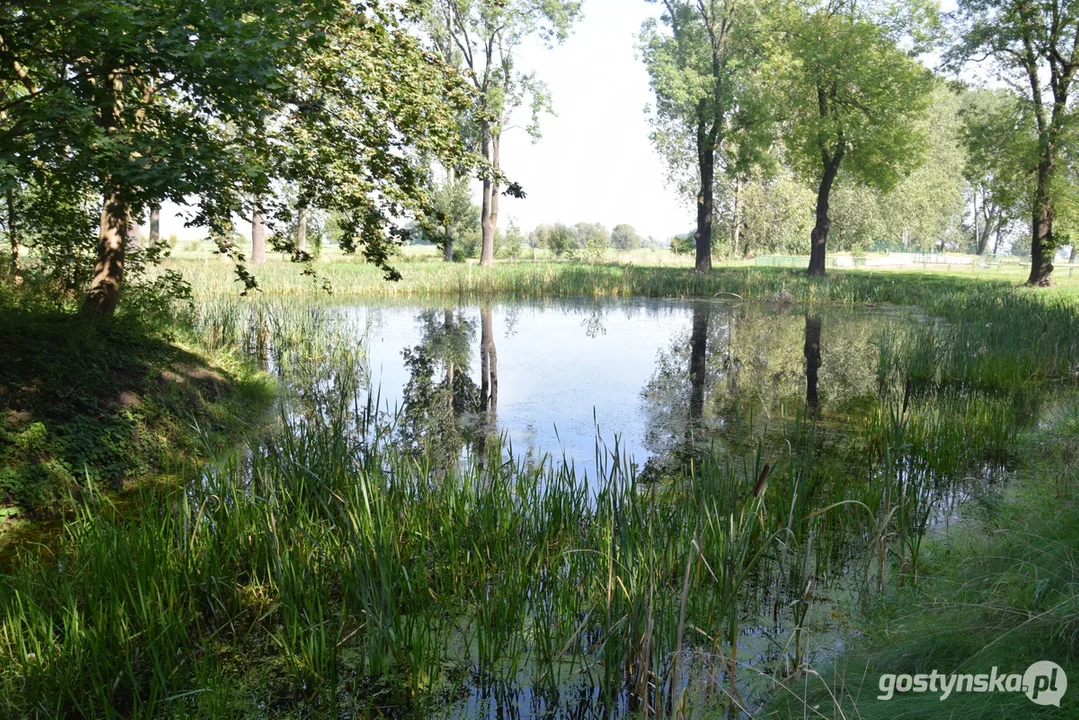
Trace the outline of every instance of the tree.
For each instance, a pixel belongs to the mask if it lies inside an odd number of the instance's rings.
[[[1016,95],[1006,90],[974,89],[963,94],[960,112],[963,139],[967,154],[964,175],[970,187],[972,210],[971,232],[973,249],[980,255],[986,251],[991,236],[995,233],[998,240],[992,250],[995,255],[999,249],[999,238],[1004,227],[1028,211],[1033,193],[1033,169],[1037,164],[1037,136],[1033,121]]]
[[[731,221],[740,224],[739,247],[735,248],[732,242],[732,251],[746,258],[757,252],[796,253],[803,251],[805,240],[812,226],[812,215],[810,211],[813,195],[787,168],[781,168],[770,175],[754,172],[741,186],[739,192],[739,212],[736,218],[732,217]]]
[[[573,229],[561,223],[557,223],[547,231],[546,236],[547,246],[556,257],[561,256],[574,246],[575,236]]]
[[[943,83],[937,83],[933,89],[928,110],[915,120],[914,131],[925,138],[924,160],[888,192],[878,194],[883,234],[876,246],[942,250],[946,247],[963,245],[963,220],[966,184],[964,180],[964,169],[967,155],[962,138],[962,125],[959,115],[960,99],[957,93]]]
[[[640,248],[642,244],[642,239],[636,230],[631,226],[627,224],[620,224],[615,226],[611,233],[611,245],[617,249],[626,250],[634,250]]]
[[[578,222],[574,228],[575,236],[574,247],[579,249],[587,247],[605,249],[611,245],[611,235],[602,224],[596,223]]]
[[[538,248],[549,247],[549,238],[552,227],[545,224],[540,224],[528,235],[528,243],[530,248]]]
[[[232,239],[232,215],[245,207],[249,215],[266,200],[268,216],[276,212],[267,196],[273,179],[304,181],[306,195],[343,212],[342,246],[355,251],[358,239],[367,257],[392,273],[386,264],[395,233],[394,219],[413,214],[423,202],[423,178],[411,155],[425,151],[449,159],[464,156],[454,122],[458,108],[469,105],[463,82],[401,30],[404,19],[397,6],[373,0],[354,5],[343,0],[312,0],[308,3],[226,0],[56,0],[0,10],[0,63],[9,70],[0,81],[0,170],[23,183],[49,181],[79,193],[93,189],[100,199],[96,266],[82,310],[87,315],[112,314],[119,301],[127,259],[128,230],[134,217],[168,199],[181,205],[196,196],[199,204],[189,222],[206,227],[249,285],[254,284]]]
[[[823,6],[798,6],[789,21],[787,41],[775,59],[780,72],[786,70],[783,97],[790,114],[786,143],[795,169],[816,187],[815,223],[811,235],[810,275],[824,275],[830,219],[829,209],[832,190],[843,171],[845,177],[887,191],[920,162],[926,141],[916,122],[928,106],[932,81],[930,73],[912,56],[917,44],[905,51],[895,33],[868,14],[871,9],[843,1]]]
[[[532,121],[528,128],[534,139],[539,137],[539,114],[550,109],[550,101],[544,85],[531,74],[521,73],[516,67],[516,56],[523,39],[536,35],[550,46],[564,41],[580,13],[581,2],[577,0],[432,0],[426,19],[427,30],[447,55],[459,59],[477,94],[476,113],[480,151],[486,163],[481,175],[482,187],[481,217],[482,241],[480,258],[482,267],[493,265],[495,231],[498,219],[501,172],[500,140],[511,113],[527,99],[531,100]],[[506,192],[520,196],[519,187],[512,183]]]
[[[465,233],[478,230],[480,223],[480,209],[472,203],[467,179],[448,174],[441,183],[434,183],[428,192],[429,200],[429,208],[420,221],[420,227],[425,238],[443,250],[443,259],[448,262],[454,259],[454,241]]]
[[[695,236],[697,272],[711,271],[711,246],[715,216],[714,191],[717,157],[725,141],[738,124],[749,122],[737,114],[753,106],[743,92],[750,85],[744,80],[752,71],[756,48],[747,22],[752,16],[749,0],[650,0],[662,3],[664,10],[659,23],[647,21],[641,32],[642,53],[656,101],[652,119],[653,129],[652,139],[676,176],[691,165],[695,172],[697,223]],[[660,32],[660,23],[670,32]]]
[[[1069,138],[1076,126],[1070,102],[1072,87],[1079,64],[1079,6],[1067,0],[959,0],[955,17],[961,29],[960,41],[951,49],[950,58],[955,67],[973,59],[991,60],[999,77],[1022,94],[1031,107],[1037,131],[1037,158],[1031,212],[1031,269],[1027,284],[1046,287],[1052,283],[1053,259],[1060,242],[1054,231],[1057,185]]]

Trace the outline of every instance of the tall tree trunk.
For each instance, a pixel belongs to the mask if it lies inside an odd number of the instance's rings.
[[[483,228],[482,248],[480,262],[481,266],[488,267],[493,266],[494,256],[494,241],[497,230],[497,225],[499,213],[499,185],[496,179],[492,178],[490,182],[490,194],[488,202],[488,211]],[[496,174],[500,169],[500,132],[493,132],[491,136],[491,160],[493,169]]]
[[[975,245],[976,255],[982,256],[987,249],[989,238],[992,232],[995,222],[994,214],[991,210],[985,218],[983,224],[980,230],[976,230]]]
[[[455,228],[447,215],[444,225],[443,260],[446,262],[452,262],[453,258],[455,239]],[[456,184],[456,170],[452,167],[447,170],[447,187],[454,188]]]
[[[101,215],[95,271],[80,313],[85,316],[108,316],[114,313],[118,302],[122,286],[126,248],[130,219],[129,207],[114,189],[106,195]]]
[[[298,209],[297,218],[297,246],[300,251],[306,252],[307,248],[307,219],[308,215],[307,208],[301,205]]]
[[[12,281],[15,285],[21,283],[19,256],[20,256],[20,247],[15,204],[14,192],[13,188],[9,187],[6,192],[7,207],[8,215],[8,229],[10,245],[10,268]]]
[[[454,241],[454,228],[450,225],[446,225],[444,229],[445,231],[445,237],[443,247],[443,258],[444,262],[452,262],[453,260],[455,239]]]
[[[1077,254],[1076,251],[1077,247],[1073,240],[1073,243],[1070,254],[1069,263],[1074,264],[1076,261]]]
[[[706,302],[698,302],[693,305],[692,316],[692,326],[690,342],[690,353],[689,376],[690,381],[689,422],[687,433],[700,423],[703,417],[707,352],[707,342],[711,308]]]
[[[830,194],[836,178],[842,157],[842,153],[838,151],[830,158],[824,157],[824,171],[818,187],[815,225],[811,234],[811,254],[808,269],[808,276],[824,276],[826,269],[826,246],[830,225],[829,211],[830,205]]]
[[[978,191],[975,185],[972,194],[973,238],[973,244],[977,254],[981,255],[980,246],[979,220],[980,218],[978,208]]]
[[[731,232],[732,258],[737,257],[740,242],[741,226],[741,182],[739,178],[735,176],[734,183],[733,202],[732,225]]]
[[[128,254],[137,253],[141,250],[141,243],[140,239],[141,233],[141,227],[139,223],[132,218],[128,225],[127,234],[127,250]]]
[[[160,215],[161,205],[156,203],[150,206],[149,223],[149,229],[148,242],[151,247],[155,246],[160,241]]]
[[[484,157],[490,160],[492,168],[483,177],[483,192],[481,214],[481,248],[480,265],[487,267],[493,265],[494,249],[494,234],[497,221],[497,190],[493,175],[497,168],[497,161],[493,150],[498,145],[494,142],[491,122],[485,120],[481,124],[481,151]]]
[[[806,402],[808,410],[810,416],[816,418],[819,414],[819,397],[818,392],[819,370],[822,363],[821,358],[820,340],[822,323],[819,317],[807,313],[805,320],[804,354],[806,362]]]
[[[1056,251],[1053,234],[1054,208],[1050,192],[1050,185],[1053,166],[1051,159],[1045,157],[1039,162],[1033,211],[1032,224],[1031,268],[1027,284],[1031,286],[1044,287],[1052,285],[1053,259]]]
[[[251,258],[252,265],[262,265],[266,260],[265,229],[263,218],[260,198],[256,196],[252,213],[251,232],[252,253]]]
[[[701,183],[697,198],[697,227],[695,235],[696,256],[695,268],[698,273],[709,273],[712,269],[711,254],[711,247],[714,205],[714,190],[716,133],[709,131],[705,117],[706,103],[702,100],[698,112],[697,143],[699,174]]]

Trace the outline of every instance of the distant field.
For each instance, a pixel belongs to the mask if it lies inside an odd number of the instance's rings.
[[[394,263],[403,276],[400,282],[387,282],[379,270],[361,259],[330,247],[312,265],[315,275],[302,275],[302,268],[274,254],[264,266],[253,268],[262,292],[287,295],[325,292],[328,287],[334,294],[387,297],[422,295],[505,295],[535,297],[554,294],[673,297],[735,293],[739,296],[765,298],[784,288],[798,299],[809,298],[809,286],[800,259],[788,257],[784,267],[772,267],[769,259],[717,262],[713,274],[702,277],[692,272],[693,258],[666,250],[608,251],[602,263],[582,263],[552,257],[548,251],[527,249],[516,260],[497,260],[494,269],[482,269],[476,260],[448,264],[441,261],[432,246],[406,246]],[[844,302],[889,298],[885,289],[873,287],[877,278],[918,282],[918,278],[933,278],[940,281],[986,280],[1021,285],[1030,269],[1011,257],[988,267],[970,262],[973,257],[955,255],[953,263],[931,263],[900,267],[847,268],[830,270],[829,275],[843,281],[813,285],[816,297]],[[163,268],[180,271],[200,294],[227,294],[241,291],[229,261],[208,251],[181,250],[165,261]],[[1048,292],[1079,300],[1079,266],[1059,262],[1054,276],[1058,285]]]

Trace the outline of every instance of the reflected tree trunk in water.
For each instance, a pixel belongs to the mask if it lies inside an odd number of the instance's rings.
[[[690,363],[689,370],[691,388],[689,406],[689,427],[699,424],[703,414],[706,368],[707,342],[711,308],[706,304],[694,304],[692,322]]]
[[[261,370],[268,373],[270,369],[269,360],[269,335],[268,324],[263,320],[256,329],[255,338],[257,363]]]
[[[454,395],[455,363],[452,353],[446,357],[446,386],[448,390],[448,409],[452,416],[454,410]],[[444,329],[446,337],[452,338],[456,330],[454,318],[454,313],[452,308],[446,308],[444,311]]]
[[[493,414],[497,409],[498,388],[497,367],[497,354],[494,341],[492,313],[492,309],[488,306],[481,309],[481,381],[480,402],[481,410],[488,411]]]
[[[738,383],[738,368],[737,361],[734,355],[734,350],[736,343],[737,319],[733,308],[728,311],[728,321],[727,352],[725,360],[725,370],[727,374],[727,384],[729,397],[733,398],[737,395]]]
[[[820,340],[822,323],[819,317],[807,314],[805,320],[805,334],[804,353],[806,361],[806,402],[808,410],[810,416],[816,418],[819,414],[819,407],[818,384],[819,369],[822,363],[821,358]]]

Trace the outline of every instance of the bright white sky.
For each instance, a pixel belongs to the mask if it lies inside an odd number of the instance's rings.
[[[646,17],[658,16],[658,6],[639,0],[585,0],[584,17],[566,43],[549,50],[541,47],[526,47],[521,54],[521,68],[534,69],[550,90],[556,116],[542,119],[542,137],[534,146],[524,129],[509,130],[502,142],[502,165],[507,176],[522,184],[529,197],[524,200],[504,200],[502,226],[512,217],[525,232],[544,222],[600,222],[609,229],[623,222],[634,226],[643,235],[664,239],[690,229],[696,221],[691,207],[665,186],[665,167],[651,145],[645,107],[653,100],[643,64],[636,56],[636,37]],[[528,118],[520,112],[522,124]]]

